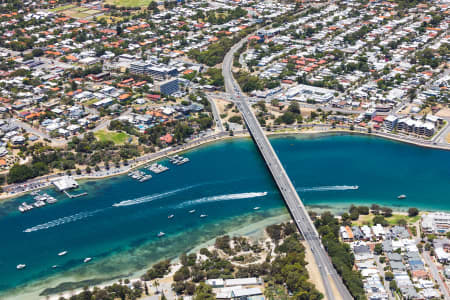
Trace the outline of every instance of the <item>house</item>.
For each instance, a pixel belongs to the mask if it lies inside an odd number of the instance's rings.
[[[165,144],[169,144],[173,143],[173,136],[171,134],[167,133],[166,135],[160,137],[160,139],[161,141],[167,143]]]

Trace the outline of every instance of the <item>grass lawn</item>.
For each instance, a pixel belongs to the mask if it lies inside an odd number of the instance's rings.
[[[75,5],[71,4],[68,5],[60,6],[49,10],[52,12],[58,12],[69,9],[76,7]]]
[[[413,217],[409,217],[408,215],[398,214],[393,214],[393,216],[391,217],[386,218],[386,219],[390,225],[394,225],[398,224],[398,221],[402,219],[406,220],[407,223],[410,224],[414,223],[420,219],[420,215]],[[373,225],[371,220],[376,216],[372,214],[368,214],[370,215],[360,215],[358,220],[353,222],[352,221],[352,225],[361,226],[365,224]]]
[[[94,133],[94,134],[97,139],[101,141],[111,141],[115,143],[116,144],[123,144],[128,141],[129,137],[129,135],[123,132],[117,132],[102,130],[100,130]]]
[[[112,4],[117,6],[134,7],[147,7],[152,0],[107,0],[104,2],[111,5]]]
[[[88,8],[82,7],[72,7],[74,8],[67,9],[63,11],[60,12],[62,12],[66,15],[73,18],[80,19],[86,18],[94,15],[99,13],[99,11],[97,10],[92,10]]]
[[[103,19],[105,19],[106,20],[108,24],[116,23],[122,21],[123,19],[122,17],[118,17],[107,15],[102,15],[97,18],[98,20]]]
[[[385,219],[389,222],[389,224],[393,225],[398,224],[398,221],[402,219],[407,220],[405,221],[409,224],[414,223],[420,219],[420,215],[414,217],[410,217],[406,215],[399,215],[393,214],[393,216]]]

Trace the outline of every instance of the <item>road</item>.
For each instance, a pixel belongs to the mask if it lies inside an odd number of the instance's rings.
[[[210,103],[214,118],[215,119],[216,127],[220,132],[224,131],[224,127],[219,113],[215,102],[208,93],[206,96],[208,100]]]
[[[225,57],[223,63],[222,70],[225,82],[226,91],[231,94],[246,123],[248,128],[264,159],[280,191],[292,217],[295,223],[311,250],[318,266],[325,289],[327,299],[340,299],[349,300],[353,298],[349,292],[334,268],[330,259],[321,243],[319,235],[308,213],[296,191],[293,185],[259,123],[251,109],[249,103],[243,97],[242,93],[232,74],[232,66],[234,54],[243,44],[247,40],[243,39],[232,47]],[[337,290],[333,290],[333,285]]]
[[[382,278],[385,278],[384,263],[383,265],[380,261],[380,257],[379,255],[375,255],[375,258],[378,271]],[[385,280],[384,281],[384,287],[388,295],[388,299],[391,300],[395,300],[395,299],[389,286],[389,281]]]
[[[441,292],[444,297],[444,299],[450,299],[450,295],[448,290],[440,275],[435,263],[432,261],[428,251],[424,251],[423,256],[427,265],[428,265],[431,272],[432,276],[438,284]]]

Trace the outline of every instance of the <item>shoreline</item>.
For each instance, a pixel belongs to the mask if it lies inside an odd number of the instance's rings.
[[[269,216],[254,223],[247,223],[242,227],[237,225],[233,225],[226,231],[214,236],[213,238],[195,244],[186,251],[187,254],[197,252],[202,248],[207,248],[214,245],[216,238],[223,235],[238,236],[244,236],[250,239],[255,240],[261,239],[265,234],[265,228],[274,224],[279,224],[291,220],[289,214],[280,210],[278,214]],[[62,296],[68,298],[73,295],[81,292],[84,288],[76,288],[50,294],[46,295],[40,295],[44,289],[39,287],[38,285],[31,285],[29,290],[24,293],[18,294],[6,294],[4,299],[19,300],[45,299],[52,300],[58,300]],[[140,279],[141,276],[156,263],[165,258],[161,258],[151,263],[142,269],[128,273],[129,274],[112,279],[106,279],[100,283],[89,285],[89,289],[96,287],[102,288],[112,284],[117,283],[119,279],[123,280],[128,279],[132,282]],[[60,284],[66,282],[82,280],[80,277],[66,277],[53,278],[54,282],[47,282],[50,284]],[[172,266],[170,274],[161,279],[156,279],[160,281],[166,280],[169,275],[176,271],[179,255],[170,259]]]
[[[225,131],[214,135],[204,141],[192,141],[192,144],[188,145],[181,145],[181,148],[172,150],[163,149],[159,152],[155,152],[155,157],[143,161],[129,167],[122,171],[114,172],[112,174],[96,176],[92,175],[79,175],[71,176],[75,179],[83,181],[100,180],[122,175],[126,174],[131,171],[150,163],[164,158],[171,155],[180,154],[210,144],[230,139],[235,139],[252,138],[248,132],[241,132],[235,135],[231,136],[228,134],[224,135]],[[437,150],[450,151],[450,148],[403,139],[400,137],[389,136],[375,132],[371,133],[346,129],[329,129],[321,130],[316,128],[312,129],[301,130],[295,129],[283,131],[265,131],[266,135],[273,137],[278,136],[278,137],[294,135],[333,134],[345,134],[354,135],[373,136],[384,139],[398,142],[420,147]],[[27,194],[31,192],[51,187],[50,179],[45,179],[46,186],[33,189],[17,193],[13,195],[8,194],[4,195],[0,195],[0,202],[7,201]],[[36,181],[44,180],[44,178],[40,179],[38,177],[30,180]],[[136,160],[145,156],[141,156],[134,159]],[[46,175],[41,177],[47,177],[52,175]],[[21,184],[27,184],[26,182]]]

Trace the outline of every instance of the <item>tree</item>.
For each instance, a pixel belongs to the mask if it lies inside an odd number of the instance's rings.
[[[207,285],[208,284],[201,282],[196,288],[194,295],[194,300],[211,300],[215,299],[215,296],[212,290],[211,286]]]
[[[407,221],[406,220],[402,218],[403,219],[399,219],[397,223],[400,227],[401,226],[405,227],[407,225]]]
[[[408,211],[408,216],[411,217],[417,216],[419,214],[419,210],[417,208],[411,207],[413,208],[409,208]]]
[[[391,272],[385,272],[385,280],[390,281],[394,279],[394,274]]]
[[[375,254],[379,255],[382,254],[383,250],[382,248],[382,244],[380,243],[379,243],[375,245],[374,250]]]
[[[300,114],[300,110],[299,103],[296,101],[291,101],[290,105],[289,103],[288,111],[289,111],[295,114]]]
[[[372,221],[375,224],[381,224],[383,226],[387,226],[388,224],[389,223],[385,220],[384,216],[378,215],[374,217]]]

